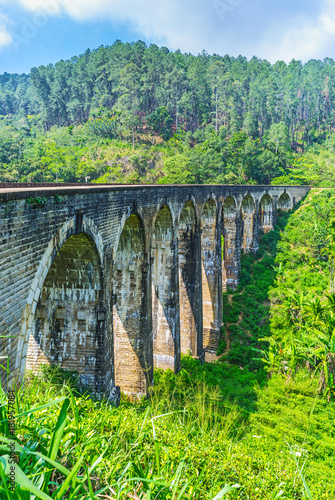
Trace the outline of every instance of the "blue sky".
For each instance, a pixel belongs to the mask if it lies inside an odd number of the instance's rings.
[[[31,67],[56,62],[84,52],[87,48],[94,49],[101,45],[111,45],[117,38],[124,42],[140,40],[166,46],[170,49],[197,54],[204,49],[211,53],[237,55],[241,54],[249,58],[255,55],[272,61],[298,59],[304,61],[313,58],[335,57],[335,0],[164,0],[0,0],[0,72],[29,72]]]

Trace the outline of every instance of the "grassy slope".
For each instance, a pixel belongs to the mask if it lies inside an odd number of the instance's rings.
[[[335,430],[333,424],[335,417],[335,405],[327,403],[317,395],[315,384],[307,374],[301,373],[296,381],[287,382],[275,377],[263,388],[258,387],[254,374],[236,367],[221,364],[201,366],[195,359],[183,358],[183,371],[176,375],[166,372],[157,371],[155,393],[149,400],[133,405],[125,401],[116,409],[77,395],[69,410],[66,429],[61,443],[59,460],[70,469],[80,456],[84,456],[86,465],[91,465],[103,451],[104,455],[91,478],[95,488],[108,484],[107,494],[115,498],[127,498],[126,490],[140,498],[145,489],[143,482],[130,478],[141,477],[170,484],[175,477],[178,466],[184,464],[177,491],[187,486],[181,498],[212,499],[226,483],[232,484],[239,483],[242,487],[230,494],[228,498],[273,499],[281,489],[284,493],[280,498],[303,498],[303,488],[292,453],[296,455],[314,499],[333,499],[335,495],[334,465]],[[30,449],[41,450],[47,448],[60,410],[54,406],[19,419],[18,435]],[[69,388],[54,383],[48,373],[43,382],[31,383],[19,398],[20,411],[48,402],[61,395],[69,395]],[[152,498],[172,498],[170,489],[152,484]],[[156,451],[151,417],[173,413],[154,420],[156,436]],[[21,467],[32,475],[38,473],[38,467],[27,466]],[[53,479],[56,483],[62,481],[62,475],[56,474]]]
[[[265,346],[259,339],[270,335],[269,315],[270,311],[269,291],[274,285],[276,274],[275,258],[277,246],[290,214],[282,214],[279,218],[275,230],[261,236],[259,243],[259,249],[256,255],[250,253],[242,255],[241,264],[241,274],[240,285],[236,291],[229,291],[223,294],[224,310],[224,332],[219,349],[219,354],[225,353],[221,359],[229,362],[258,372],[258,379],[261,380],[264,376],[264,372],[260,369],[262,364],[259,360],[259,354],[257,350]]]
[[[283,236],[279,244],[276,259],[277,266],[281,266],[282,270],[277,276],[270,293],[270,297],[272,304],[272,331],[279,334],[284,324],[283,317],[283,309],[282,305],[288,293],[293,290],[298,293],[311,294],[315,296],[323,297],[329,290],[331,268],[335,266],[331,259],[323,252],[330,244],[329,236],[334,229],[330,226],[335,217],[335,189],[315,189],[310,192],[304,203],[290,218]]]

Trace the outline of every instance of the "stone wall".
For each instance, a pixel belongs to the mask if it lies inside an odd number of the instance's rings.
[[[91,385],[99,393],[114,394],[116,384],[132,397],[145,394],[153,380],[153,367],[180,369],[180,351],[201,357],[205,350],[215,350],[218,342],[222,313],[222,288],[237,286],[240,269],[240,252],[257,251],[259,230],[268,231],[274,226],[277,209],[288,210],[308,192],[309,187],[299,186],[65,186],[16,187],[0,185],[0,327],[2,355],[9,358],[10,381],[23,374],[25,369],[36,370],[41,363],[55,363],[65,368],[78,370],[83,383]]]

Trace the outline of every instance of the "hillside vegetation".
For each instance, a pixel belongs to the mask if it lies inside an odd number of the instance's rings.
[[[332,59],[312,60],[304,64],[294,60],[288,65],[281,61],[271,65],[268,61],[252,58],[209,55],[205,51],[196,56],[153,45],[147,47],[143,42],[125,43],[118,41],[111,46],[99,48],[68,60],[32,69],[29,75],[0,74],[0,181],[63,181],[72,182],[83,181],[86,175],[99,182],[229,183],[234,184],[244,183],[309,184],[317,186],[334,186],[334,163],[335,63]]]
[[[294,499],[332,500],[335,496],[334,468],[335,428],[334,374],[331,367],[334,354],[333,294],[334,279],[333,268],[335,228],[334,221],[335,189],[313,190],[294,212],[280,215],[275,230],[261,237],[259,253],[243,255],[241,280],[238,290],[224,293],[224,326],[219,353],[222,357],[215,363],[201,365],[199,361],[187,356],[182,358],[182,370],[177,374],[156,370],[154,392],[138,403],[130,403],[124,396],[118,409],[103,401],[97,401],[79,390],[73,374],[57,368],[44,368],[39,376],[30,374],[16,396],[17,428],[17,450],[21,473],[15,495],[6,492],[1,466],[0,499],[30,500],[29,491],[44,499],[96,500],[101,499],[217,499],[222,498],[259,500]],[[6,397],[2,393],[1,444],[0,461],[8,474],[8,429],[6,421]]]

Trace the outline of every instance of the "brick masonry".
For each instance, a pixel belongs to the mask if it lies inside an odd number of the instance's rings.
[[[201,357],[204,351],[215,351],[218,342],[222,313],[222,289],[236,286],[239,278],[241,251],[256,251],[258,247],[258,232],[272,230],[278,208],[286,211],[303,198],[310,189],[306,186],[133,186],[127,185],[51,186],[0,185],[0,317],[1,355],[8,356],[11,380],[20,377],[26,369],[36,370],[41,363],[56,363],[65,368],[77,370],[83,382],[112,398],[116,385],[132,397],[144,395],[153,381],[153,367],[180,369],[180,351]]]

